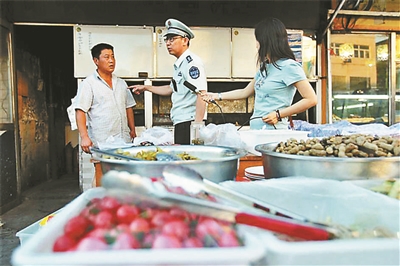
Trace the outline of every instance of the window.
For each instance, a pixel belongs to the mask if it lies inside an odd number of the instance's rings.
[[[354,53],[352,57],[357,58],[361,58],[366,59],[370,58],[370,53],[369,48],[371,48],[367,45],[363,45],[355,44],[353,45],[354,51]],[[345,43],[332,43],[331,47],[333,54],[334,55],[339,56],[340,46],[344,44]]]
[[[332,78],[332,90],[335,92],[340,92],[342,93],[347,91],[346,76],[341,76],[333,75]]]
[[[333,55],[334,55],[338,56],[339,54],[339,47],[344,43],[332,43],[331,47],[332,49]]]
[[[353,94],[363,94],[370,93],[370,78],[368,77],[350,77],[350,90],[351,90]]]
[[[331,52],[332,96],[332,121],[345,120],[356,124],[377,123],[392,124],[389,105],[392,97],[390,86],[390,71],[387,50],[390,38],[390,34],[380,33],[350,33],[346,34],[331,34],[331,46],[332,50]]]
[[[366,59],[370,57],[369,46],[367,45],[359,45],[355,44],[354,47],[354,58],[362,58]]]

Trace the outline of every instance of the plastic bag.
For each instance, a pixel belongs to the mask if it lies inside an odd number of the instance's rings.
[[[115,149],[120,148],[131,147],[135,144],[131,143],[128,143],[122,138],[110,136],[110,137],[107,138],[105,142],[98,142],[97,145],[99,149]]]
[[[170,130],[160,127],[152,127],[142,132],[140,136],[135,138],[134,141],[134,145],[137,146],[141,145],[141,143],[146,142],[150,142],[154,144],[155,145],[171,145],[174,143],[174,139],[173,135]]]
[[[199,133],[202,140],[204,140],[204,145],[208,145],[223,146],[244,149],[245,145],[241,139],[241,137],[235,125],[229,123],[217,125],[210,123],[205,127],[201,128]]]
[[[69,118],[71,126],[71,130],[76,130],[77,128],[75,112],[74,104],[76,97],[75,95],[75,97],[71,99],[71,104],[67,109],[68,118]]]
[[[367,134],[379,136],[383,136],[387,135],[394,136],[399,136],[400,123],[395,124],[389,127],[383,124],[373,123],[362,125],[356,125],[344,120],[330,124],[312,124],[305,121],[298,120],[294,120],[294,129],[304,131],[310,131],[309,137],[324,137],[338,135],[363,134]]]

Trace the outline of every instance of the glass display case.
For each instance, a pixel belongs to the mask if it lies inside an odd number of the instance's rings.
[[[333,98],[333,121],[337,121],[343,119],[355,124],[376,123],[381,123],[388,124],[389,101],[388,96],[384,95],[356,95],[336,94]]]
[[[392,61],[392,53],[399,42],[399,37],[396,38],[396,42],[392,41],[395,35],[388,33],[348,33],[346,34],[332,34],[330,44],[330,55],[332,78],[332,121],[345,120],[355,124],[376,123],[382,123],[389,125],[399,122],[399,116],[400,104],[399,100],[400,94],[399,81],[399,67],[400,57],[399,48],[397,48],[396,59]],[[392,74],[392,62],[395,62],[396,68],[396,78]]]

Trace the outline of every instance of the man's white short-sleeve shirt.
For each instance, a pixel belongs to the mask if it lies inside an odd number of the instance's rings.
[[[125,81],[113,74],[112,79],[112,89],[98,74],[96,70],[95,72],[82,81],[79,85],[75,104],[74,102],[75,109],[82,109],[87,115],[87,119],[88,133],[94,145],[98,147],[98,143],[104,143],[108,137],[120,138],[127,142],[131,142],[130,133],[127,120],[126,109],[135,106],[136,104],[131,92],[127,89],[127,85]]]

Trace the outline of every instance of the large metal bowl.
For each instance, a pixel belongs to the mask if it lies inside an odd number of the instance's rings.
[[[342,180],[351,180],[374,179],[378,178],[385,179],[398,179],[400,176],[400,157],[354,158],[320,157],[295,155],[279,153],[274,150],[280,142],[274,142],[270,143],[260,144],[254,148],[262,154],[262,158],[265,178],[274,178],[294,176],[300,176],[316,178]]]
[[[163,151],[177,154],[185,152],[200,159],[201,160],[168,161],[127,161],[111,158],[102,158],[101,155],[94,153],[93,158],[101,162],[103,173],[105,173],[111,170],[126,171],[149,177],[160,177],[165,166],[173,164],[185,166],[198,172],[201,176],[214,182],[220,182],[228,180],[234,180],[237,174],[238,168],[239,158],[243,156],[243,151],[234,148],[217,146],[199,145],[173,145],[171,146],[159,146]],[[134,155],[141,151],[156,151],[156,146],[138,146],[140,147],[121,148],[121,150],[129,152]]]

